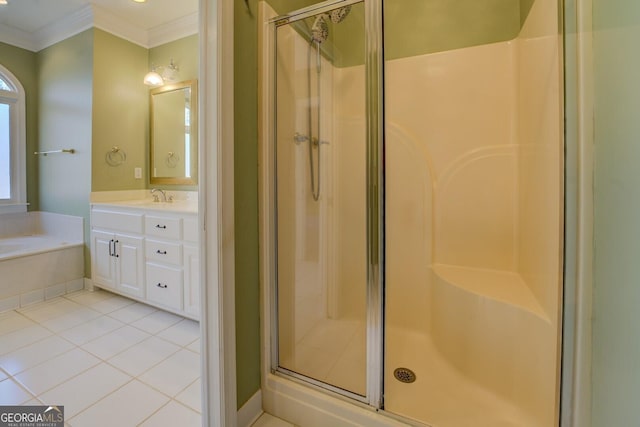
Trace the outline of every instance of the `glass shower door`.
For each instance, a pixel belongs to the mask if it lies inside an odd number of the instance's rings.
[[[338,8],[325,8],[275,22],[275,162],[277,333],[278,371],[357,397],[366,397],[367,354],[366,324],[367,316],[367,179],[364,43],[364,3],[346,5]]]

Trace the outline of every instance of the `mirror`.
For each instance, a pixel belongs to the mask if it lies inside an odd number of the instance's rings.
[[[152,89],[150,94],[150,184],[172,184],[197,185],[197,83],[195,79]]]

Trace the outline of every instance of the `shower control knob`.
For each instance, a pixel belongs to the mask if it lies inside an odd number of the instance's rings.
[[[301,133],[296,132],[294,136],[294,142],[298,145],[303,142],[305,142],[309,140],[309,137],[305,135],[299,134]]]

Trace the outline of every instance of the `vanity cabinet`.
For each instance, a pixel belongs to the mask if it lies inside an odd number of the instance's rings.
[[[197,217],[196,213],[172,212],[167,210],[159,212],[151,209],[131,208],[114,205],[93,204],[91,214],[92,252],[92,279],[95,285],[131,297],[135,299],[190,318],[199,319],[199,259]]]
[[[96,228],[92,229],[92,264],[93,280],[109,289],[131,296],[140,298],[144,297],[144,245],[142,236],[134,233],[142,231],[141,215],[121,213],[111,216],[108,212],[96,211],[92,218],[92,226]]]
[[[191,317],[198,317],[199,312],[193,310],[190,304],[186,304],[185,295],[189,293],[190,288],[197,287],[198,281],[193,281],[188,267],[184,262],[183,252],[186,248],[190,253],[190,247],[186,239],[193,235],[197,236],[197,222],[193,221],[191,217],[150,214],[145,216],[146,249],[146,282],[147,300],[172,310],[181,310]]]

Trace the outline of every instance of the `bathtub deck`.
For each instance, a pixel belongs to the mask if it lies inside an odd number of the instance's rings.
[[[0,287],[0,313],[46,300],[68,293],[77,291],[84,288],[84,247],[82,242],[73,242],[50,236],[43,235],[17,238],[0,239]]]
[[[0,239],[0,261],[21,257],[28,255],[35,255],[47,252],[80,246],[85,243],[81,241],[75,241],[47,235],[32,235],[30,236],[23,236]]]

